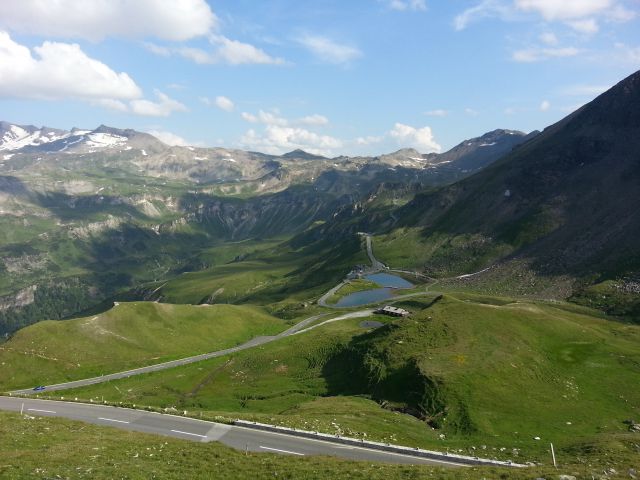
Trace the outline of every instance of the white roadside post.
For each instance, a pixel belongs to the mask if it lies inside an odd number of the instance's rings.
[[[554,467],[557,468],[556,459],[554,450],[553,443],[550,443],[552,458]]]

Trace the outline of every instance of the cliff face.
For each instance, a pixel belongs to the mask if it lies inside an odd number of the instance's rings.
[[[14,294],[6,296],[0,297],[0,311],[3,311],[23,307],[34,303],[35,299],[35,293],[37,289],[37,285],[33,285],[20,290]]]

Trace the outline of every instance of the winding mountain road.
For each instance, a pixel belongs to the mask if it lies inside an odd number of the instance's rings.
[[[435,452],[411,453],[410,449],[406,449],[407,453],[398,452],[401,447],[390,446],[389,451],[383,449],[367,447],[366,443],[356,445],[333,442],[318,438],[309,438],[282,432],[267,431],[246,426],[222,424],[192,418],[132,409],[92,404],[0,396],[0,410],[19,412],[24,415],[33,416],[58,417],[126,430],[161,435],[196,442],[207,442],[218,441],[230,447],[244,451],[271,453],[299,456],[316,455],[326,455],[353,460],[449,467],[463,467],[472,464],[494,464],[509,465],[505,462],[499,462],[471,457],[464,457]]]

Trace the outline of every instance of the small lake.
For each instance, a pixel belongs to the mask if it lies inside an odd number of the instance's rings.
[[[384,288],[356,292],[341,298],[335,305],[339,307],[350,307],[359,306],[382,301],[393,297],[397,289],[403,289],[412,288],[414,285],[400,277],[386,273],[377,273],[364,276],[366,279],[374,282]]]

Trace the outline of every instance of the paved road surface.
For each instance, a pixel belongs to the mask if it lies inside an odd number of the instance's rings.
[[[367,253],[369,258],[372,265],[372,270],[377,271],[387,269],[386,265],[376,259],[374,255],[373,256],[371,235],[367,233],[366,237],[366,241]]]
[[[278,335],[257,337],[250,340],[240,345],[226,349],[202,354],[189,357],[115,373],[74,381],[67,382],[51,385],[47,385],[43,393],[62,390],[96,384],[137,375],[168,369],[226,355],[269,343],[274,341],[294,334],[327,314],[323,314],[313,316],[302,321]],[[11,394],[19,394],[26,395],[35,393],[32,388],[12,391]]]
[[[454,467],[463,466],[452,461],[429,459],[359,447],[336,444],[320,440],[309,439],[296,436],[210,422],[189,418],[137,410],[78,403],[7,397],[0,396],[0,410],[20,412],[32,416],[49,416],[62,417],[98,425],[114,427],[127,430],[161,435],[198,442],[218,441],[233,448],[258,452],[285,454],[298,456],[319,455],[326,455],[355,460]]]

